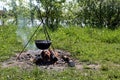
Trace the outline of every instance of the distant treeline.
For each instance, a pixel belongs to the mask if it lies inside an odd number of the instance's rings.
[[[12,8],[5,12],[7,13],[2,15],[2,19],[5,21],[9,18],[14,18],[14,24],[18,24],[17,21],[18,21],[18,17],[23,16],[21,17],[26,17],[30,19],[33,24],[34,21],[32,20],[37,19],[38,19],[51,29],[53,30],[57,29],[60,25],[64,23],[64,24],[69,25],[75,25],[83,27],[85,26],[89,26],[94,27],[101,28],[105,27],[111,29],[115,29],[119,27],[120,27],[120,0],[69,0],[71,1],[65,0],[29,0],[29,2],[25,2],[26,0],[12,0],[8,2],[7,1],[8,5]],[[7,0],[3,0],[5,1]]]

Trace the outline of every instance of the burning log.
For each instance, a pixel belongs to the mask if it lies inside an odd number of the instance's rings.
[[[29,60],[38,65],[52,64],[53,64],[58,61],[57,57],[55,56],[55,52],[51,50],[42,50],[42,52],[38,55],[35,56],[37,57],[33,57]]]
[[[54,64],[55,62],[59,60],[58,59],[57,56],[58,58],[58,53],[56,53],[52,50],[49,49],[49,52],[52,54],[50,55],[51,61],[53,61]]]

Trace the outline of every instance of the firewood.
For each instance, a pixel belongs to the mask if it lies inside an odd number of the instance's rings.
[[[62,59],[66,62],[68,63],[69,62],[69,58],[66,56],[62,56]]]

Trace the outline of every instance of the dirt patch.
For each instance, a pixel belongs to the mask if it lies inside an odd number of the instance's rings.
[[[77,69],[81,70],[86,68],[91,69],[98,70],[100,67],[100,65],[96,64],[90,64],[85,66],[87,67],[84,67],[84,64],[79,62],[79,61],[73,58],[72,58],[70,53],[62,50],[57,50],[56,48],[55,52],[57,52],[60,56],[59,55],[58,60],[57,62],[53,64],[49,64],[48,66],[48,64],[44,65],[37,65],[32,61],[31,60],[29,56],[31,55],[34,56],[39,54],[40,52],[41,54],[41,50],[29,50],[25,52],[22,53],[19,60],[16,60],[17,57],[19,53],[7,60],[3,62],[2,63],[1,67],[3,68],[14,67],[19,67],[25,69],[31,69],[36,66],[37,66],[44,69],[53,70],[58,70],[56,71],[61,70],[63,70],[69,67],[75,67]],[[69,63],[63,60],[64,59],[60,57],[62,56],[66,56],[69,57],[70,61],[71,61],[73,62]]]

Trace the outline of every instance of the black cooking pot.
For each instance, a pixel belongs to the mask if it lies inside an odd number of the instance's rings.
[[[48,40],[35,40],[36,47],[42,50],[47,49],[49,48],[52,42]]]

